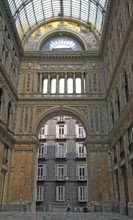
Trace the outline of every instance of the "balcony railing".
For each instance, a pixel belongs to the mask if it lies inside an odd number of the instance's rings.
[[[85,134],[76,134],[76,138],[79,139],[85,138]]]
[[[57,176],[56,179],[58,181],[65,181],[66,179],[66,177],[64,176]]]
[[[56,153],[55,156],[55,158],[66,158],[66,153],[61,153],[63,154],[59,153]]]
[[[38,154],[38,158],[42,159],[40,158],[46,158],[47,156],[47,154],[40,153]]]
[[[37,181],[44,181],[45,177],[41,175],[38,175],[37,177]]]
[[[64,139],[65,137],[65,135],[63,134],[59,134],[61,135],[56,135],[56,138],[59,139]]]
[[[77,153],[77,158],[81,159],[82,158],[86,158],[86,153]]]
[[[87,179],[88,178],[84,175],[79,175],[81,176],[77,176],[77,180],[80,181],[86,181]]]

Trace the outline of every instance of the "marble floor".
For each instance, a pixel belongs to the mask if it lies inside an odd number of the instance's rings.
[[[120,215],[115,213],[104,213],[102,212],[98,213],[91,212],[93,213],[68,213],[50,212],[52,213],[44,212],[33,212],[35,213],[27,212],[15,212],[11,211],[13,212],[0,212],[0,220],[132,220],[132,218],[130,218],[127,216]]]

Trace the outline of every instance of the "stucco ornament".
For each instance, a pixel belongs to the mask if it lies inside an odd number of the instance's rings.
[[[88,46],[88,49],[98,49],[98,46],[99,48],[98,42],[92,31],[74,22],[62,21],[56,21],[48,24],[43,25],[40,27],[30,35],[27,39],[23,44],[24,48],[24,50],[38,50],[39,45],[40,43],[45,37],[46,36],[54,31],[68,31],[77,34],[82,37]]]

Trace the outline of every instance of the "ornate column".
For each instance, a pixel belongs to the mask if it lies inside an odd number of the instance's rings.
[[[48,95],[50,95],[51,91],[51,76],[49,72],[48,74]]]
[[[89,93],[89,88],[90,76],[89,78],[90,73],[89,70],[86,70],[85,75],[86,89],[86,93]]]
[[[84,82],[84,73],[81,73],[81,92],[82,94],[85,93]]]
[[[42,73],[38,73],[40,74],[39,82],[40,80],[39,85],[39,92],[42,93],[43,91],[43,85],[42,87],[43,83],[42,78]]]
[[[59,94],[59,73],[56,73],[56,94]]]
[[[73,94],[76,94],[76,76],[74,71],[73,76]]]
[[[67,73],[65,73],[65,76],[64,85],[65,83],[64,87],[65,95],[67,95]]]

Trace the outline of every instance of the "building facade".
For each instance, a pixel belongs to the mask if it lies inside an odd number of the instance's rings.
[[[65,1],[57,1],[57,7],[56,8],[53,1],[47,1],[47,6],[45,1],[39,1],[38,6],[34,0],[30,1],[26,4],[22,1],[10,0],[6,1],[2,0],[0,2],[0,206],[2,210],[35,210],[36,206],[36,192],[37,182],[36,180],[38,168],[38,150],[41,146],[38,136],[42,126],[54,117],[65,116],[69,116],[80,122],[85,129],[86,137],[84,143],[87,153],[87,203],[94,207],[94,211],[116,211],[133,217],[133,126],[133,29],[133,0],[99,1],[69,1],[68,6]],[[41,11],[39,18],[37,9]],[[64,181],[64,185],[70,182]],[[91,10],[94,17],[91,16]],[[57,170],[63,169],[58,167]]]
[[[86,152],[86,148],[83,144],[86,135],[84,130],[81,124],[76,120],[67,116],[60,116],[49,120],[46,124],[42,126],[39,134],[39,138],[41,146],[38,151],[38,159],[37,192],[37,199],[36,204],[37,206],[37,210],[53,211],[62,210],[67,210],[67,204],[69,199],[71,211],[73,211],[81,207],[83,209],[87,202],[87,175]]]

